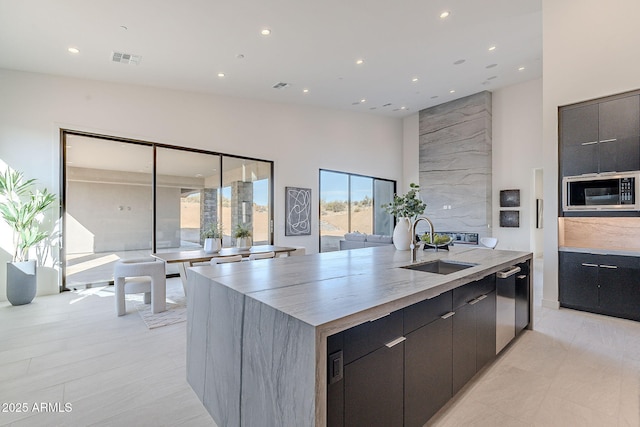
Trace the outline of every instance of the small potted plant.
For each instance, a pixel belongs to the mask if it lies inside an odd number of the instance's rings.
[[[4,173],[0,175],[0,214],[4,220],[13,230],[14,253],[12,262],[7,262],[7,298],[12,305],[21,305],[30,303],[36,295],[37,287],[36,260],[29,260],[29,252],[32,247],[49,237],[49,233],[40,229],[45,210],[55,201],[55,195],[45,190],[33,190],[35,179],[24,180],[23,173],[7,168]]]
[[[395,195],[392,202],[383,206],[386,212],[394,216],[398,221],[394,229],[393,236],[393,242],[397,250],[409,250],[412,239],[411,232],[411,225],[418,215],[422,214],[426,208],[426,204],[419,198],[419,190],[420,186],[411,182],[409,191],[405,194],[401,196]]]
[[[222,230],[220,224],[216,222],[208,225],[202,232],[202,236],[204,240],[204,249],[205,253],[215,253],[219,252],[222,247]]]
[[[252,235],[251,231],[248,227],[244,225],[238,224],[234,230],[234,236],[236,239],[236,246],[240,249],[246,250],[250,248],[252,243],[251,239],[251,235]]]

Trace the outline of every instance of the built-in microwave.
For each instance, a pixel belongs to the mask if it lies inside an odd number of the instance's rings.
[[[563,188],[563,211],[640,211],[640,202],[637,197],[640,193],[640,170],[631,172],[617,172],[564,177],[562,182]]]

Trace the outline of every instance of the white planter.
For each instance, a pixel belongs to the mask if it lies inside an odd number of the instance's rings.
[[[250,248],[252,244],[252,242],[251,237],[245,237],[243,238],[236,238],[236,245],[238,249],[246,250]]]
[[[222,247],[222,239],[220,238],[206,238],[204,242],[204,252],[207,253],[215,253],[219,252]]]
[[[411,227],[412,225],[410,219],[406,217],[401,217],[403,218],[399,218],[393,232],[393,243],[397,250],[409,250],[412,239],[411,232]]]

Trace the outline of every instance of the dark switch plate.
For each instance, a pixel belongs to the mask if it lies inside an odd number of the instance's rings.
[[[328,356],[328,373],[329,377],[328,381],[330,385],[343,379],[343,354],[342,350],[337,352],[333,353]]]

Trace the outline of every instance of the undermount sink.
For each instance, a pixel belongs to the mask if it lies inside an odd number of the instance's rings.
[[[449,274],[472,267],[478,264],[472,264],[455,262],[440,260],[437,260],[428,262],[400,267],[402,268],[419,271],[440,274]]]

